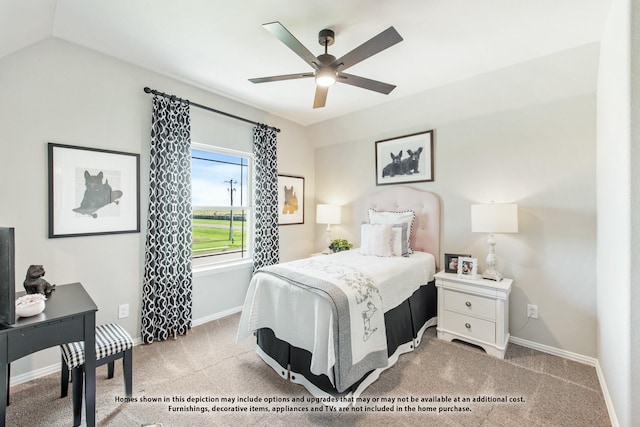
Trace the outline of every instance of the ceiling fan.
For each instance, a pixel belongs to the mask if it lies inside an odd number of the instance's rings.
[[[397,86],[350,74],[344,73],[346,69],[390,47],[403,40],[393,26],[382,32],[338,59],[328,53],[327,48],[334,43],[335,37],[334,31],[325,28],[319,32],[318,41],[325,49],[325,53],[316,57],[284,27],[281,23],[276,21],[262,26],[285,44],[315,70],[311,72],[248,79],[254,83],[261,83],[295,79],[315,77],[316,87],[313,109],[325,107],[328,88],[336,82],[344,83],[388,95]]]

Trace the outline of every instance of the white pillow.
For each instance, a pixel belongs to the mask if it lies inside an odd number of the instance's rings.
[[[393,235],[392,230],[392,225],[386,224],[361,224],[361,239],[360,254],[365,255],[388,257],[393,256],[393,252],[392,239]]]
[[[407,223],[403,223],[399,224],[393,224],[392,229],[392,248],[394,256],[407,256],[410,254],[408,246],[408,235],[407,231],[408,227]]]
[[[407,247],[410,252],[412,249],[410,243],[411,236],[413,225],[415,218],[415,212],[411,210],[403,211],[378,211],[372,208],[368,209],[369,217],[369,222],[372,224],[396,224],[407,223]]]

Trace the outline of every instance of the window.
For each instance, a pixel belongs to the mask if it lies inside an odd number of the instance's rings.
[[[251,182],[252,159],[250,154],[197,144],[192,144],[192,208],[193,224],[192,228],[193,246],[192,262],[194,267],[215,263],[245,259],[251,256],[250,244],[251,200],[252,191]]]

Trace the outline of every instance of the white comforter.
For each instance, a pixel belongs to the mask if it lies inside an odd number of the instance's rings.
[[[332,310],[327,301],[313,293],[293,286],[283,280],[259,272],[254,275],[248,290],[239,325],[237,340],[245,339],[257,329],[265,327],[272,329],[278,338],[312,353],[311,372],[317,375],[325,374],[333,381],[332,367],[335,363],[335,353],[332,327],[327,326],[333,324]],[[345,263],[371,277],[379,289],[384,313],[397,306],[410,296],[421,286],[431,281],[435,272],[435,261],[433,255],[422,252],[415,252],[408,257],[386,257],[362,256],[357,249],[324,256],[316,257],[314,261],[330,263],[334,261]]]

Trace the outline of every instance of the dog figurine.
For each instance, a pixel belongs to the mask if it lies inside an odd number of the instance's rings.
[[[409,157],[403,160],[402,161],[402,172],[405,174],[410,175],[415,173],[419,173],[419,161],[420,155],[423,149],[422,147],[419,147],[417,151],[407,150]]]
[[[48,297],[55,288],[55,285],[51,285],[49,282],[42,278],[45,274],[45,271],[42,265],[30,265],[27,271],[26,278],[24,282],[24,287],[28,295],[29,294],[36,294],[38,293],[43,294]]]
[[[388,164],[383,168],[382,173],[382,177],[391,176],[389,177],[394,177],[395,175],[399,175],[403,174],[402,168],[401,166],[403,161],[402,160],[403,151],[400,151],[397,156],[390,152],[391,159],[392,157],[392,162]]]

